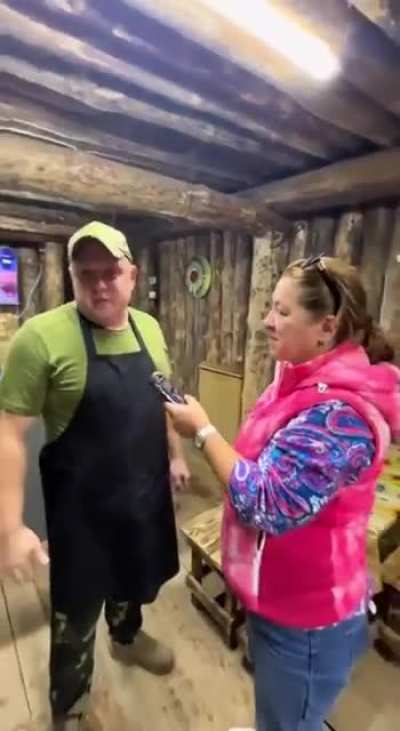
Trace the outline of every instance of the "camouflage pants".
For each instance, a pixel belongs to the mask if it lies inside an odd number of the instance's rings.
[[[56,607],[52,607],[51,626],[50,672],[50,699],[53,716],[57,718],[71,712],[78,715],[84,712],[92,681],[94,665],[94,653],[97,622],[101,613],[103,602],[99,602],[95,605],[79,609],[75,608],[70,612],[60,611]],[[105,604],[105,615],[111,636],[115,641],[125,644],[132,642],[142,623],[141,607],[133,602],[119,602],[107,600]]]

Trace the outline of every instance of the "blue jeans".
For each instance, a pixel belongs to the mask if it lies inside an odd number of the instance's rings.
[[[312,631],[295,629],[279,626],[259,616],[249,614],[250,651],[255,673],[256,725],[258,731],[320,731],[339,694],[348,683],[353,665],[368,648],[368,622],[366,616],[358,616],[342,622],[336,626]]]

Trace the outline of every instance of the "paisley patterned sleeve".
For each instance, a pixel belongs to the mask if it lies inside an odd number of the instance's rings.
[[[371,465],[375,452],[374,438],[370,428],[352,408],[340,401],[329,401],[304,411],[289,422],[287,426],[276,433],[262,452],[256,463],[243,458],[237,462],[232,473],[229,488],[231,500],[241,520],[246,524],[273,534],[280,534],[305,523],[313,518],[341,487],[355,483],[363,470]]]

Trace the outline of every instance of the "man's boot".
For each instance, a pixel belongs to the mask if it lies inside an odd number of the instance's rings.
[[[54,718],[51,726],[51,731],[82,731],[82,715],[71,715],[63,717]]]
[[[139,630],[133,642],[128,644],[122,644],[111,639],[111,654],[114,659],[126,665],[137,665],[150,672],[157,675],[164,675],[170,673],[174,666],[175,661],[173,651],[143,631]]]

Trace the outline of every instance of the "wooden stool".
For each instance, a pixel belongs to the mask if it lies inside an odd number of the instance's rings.
[[[253,674],[254,668],[252,660],[250,653],[248,632],[248,628],[246,623],[240,627],[238,631],[239,639],[238,643],[240,648],[242,652],[242,664],[245,669],[251,674]]]
[[[222,632],[226,644],[232,649],[238,647],[238,628],[244,623],[244,612],[238,602],[225,583],[222,570],[220,543],[222,516],[222,505],[206,511],[194,518],[180,529],[191,547],[191,570],[187,576],[186,582],[191,592],[192,602],[197,608],[202,609],[212,618]],[[205,585],[206,578],[215,576],[218,587],[207,591]]]
[[[384,588],[382,604],[382,610],[377,623],[377,639],[375,643],[375,647],[380,654],[386,659],[400,665],[400,546],[383,562],[383,584]]]

